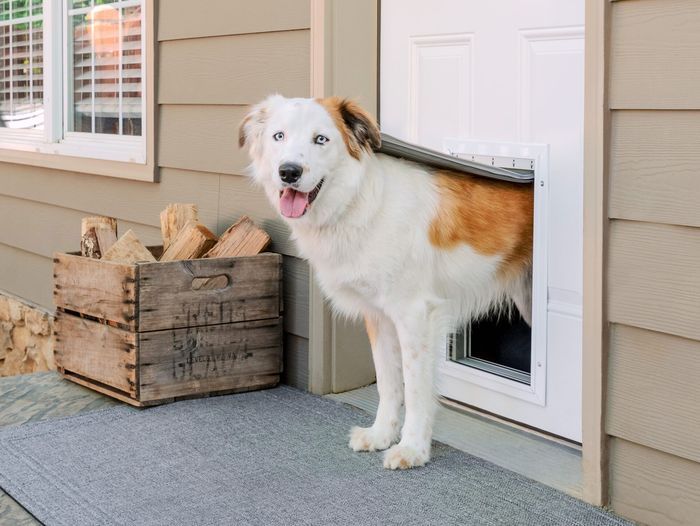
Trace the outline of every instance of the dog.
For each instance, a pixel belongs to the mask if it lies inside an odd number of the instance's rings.
[[[513,302],[527,323],[531,323],[531,298],[533,211],[533,187],[449,172],[373,152],[381,145],[379,128],[373,117],[351,100],[334,97],[319,99],[287,98],[274,94],[252,108],[240,124],[239,144],[251,157],[250,173],[289,226],[301,255],[310,262],[321,288],[337,314],[365,320],[376,371],[379,405],[373,426],[352,428],[348,445],[355,451],[384,450],[384,468],[403,469],[424,465],[430,458],[433,419],[437,403],[434,391],[434,360],[436,353],[444,353],[448,333],[460,324],[495,310],[507,310]],[[400,430],[400,406],[405,405],[405,420]]]

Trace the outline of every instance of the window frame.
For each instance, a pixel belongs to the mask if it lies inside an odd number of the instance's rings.
[[[157,181],[157,171],[155,160],[155,134],[156,112],[154,81],[155,39],[154,0],[143,0],[141,16],[142,90],[142,136],[100,134],[68,131],[68,95],[70,76],[68,72],[68,0],[43,0],[44,26],[44,129],[0,129],[0,162],[8,162],[146,181]]]

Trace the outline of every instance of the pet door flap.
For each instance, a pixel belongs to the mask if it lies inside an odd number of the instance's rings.
[[[534,171],[525,169],[513,169],[494,166],[456,157],[434,150],[403,141],[385,133],[381,133],[381,145],[376,152],[428,165],[437,168],[451,170],[489,178],[518,183],[532,183],[534,178]]]

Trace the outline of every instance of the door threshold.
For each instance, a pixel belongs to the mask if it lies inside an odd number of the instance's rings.
[[[577,498],[582,498],[582,472],[580,447],[563,440],[547,436],[502,420],[490,415],[484,415],[470,408],[454,402],[445,400],[438,406],[434,429],[434,439],[450,446],[561,491]],[[378,397],[376,383],[362,388],[338,394],[327,395],[328,397],[364,410],[373,415],[377,412]]]
[[[582,445],[572,440],[517,422],[463,403],[444,397],[439,397],[438,400],[441,404],[453,410],[484,418],[525,432],[579,451],[582,451]]]

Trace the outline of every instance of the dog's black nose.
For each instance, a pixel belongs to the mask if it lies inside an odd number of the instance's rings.
[[[303,169],[300,165],[293,163],[283,163],[279,168],[279,174],[282,181],[289,184],[297,182],[301,177]]]

